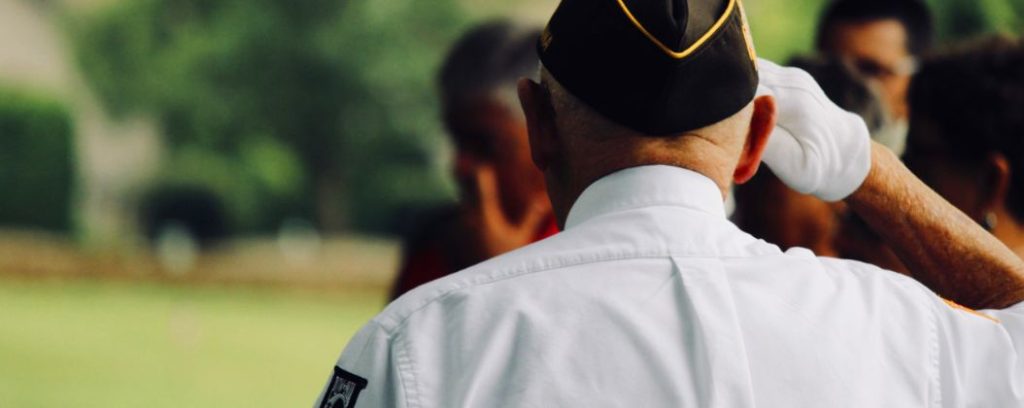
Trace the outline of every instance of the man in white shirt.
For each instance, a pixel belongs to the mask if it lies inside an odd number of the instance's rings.
[[[1024,406],[1024,296],[1024,263],[986,232],[915,179],[888,150],[871,143],[863,121],[833,105],[805,72],[756,61],[738,0],[563,0],[538,46],[544,66],[540,83],[523,80],[519,91],[529,128],[534,163],[545,173],[550,197],[563,233],[421,287],[398,299],[351,339],[315,407],[1001,407]],[[831,201],[844,200],[889,241],[918,278],[947,299],[987,311],[977,312],[947,301],[915,280],[857,262],[820,258],[801,248],[786,252],[742,232],[726,219],[723,200],[733,182],[744,182],[756,172],[762,158],[790,187]]]

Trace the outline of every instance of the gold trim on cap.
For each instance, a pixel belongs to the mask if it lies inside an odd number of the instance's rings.
[[[624,13],[638,30],[642,33],[660,49],[672,58],[679,59],[685,58],[693,53],[705,43],[728,21],[736,7],[737,0],[730,0],[726,10],[720,18],[711,28],[692,45],[688,48],[682,51],[675,51],[667,46],[650,33],[639,21],[628,8],[623,0],[617,0]]]
[[[553,41],[553,36],[551,32],[549,27],[545,27],[541,34],[540,41],[541,46],[543,51],[547,51]]]
[[[756,50],[750,28],[749,23],[742,0],[737,0],[741,18],[742,20],[742,30],[750,58],[756,65],[757,63],[757,55]]]

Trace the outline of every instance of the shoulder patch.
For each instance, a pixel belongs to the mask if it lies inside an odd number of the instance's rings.
[[[367,380],[363,378],[344,370],[339,367],[335,367],[334,375],[332,378],[324,395],[320,408],[354,408],[360,392],[368,385]]]

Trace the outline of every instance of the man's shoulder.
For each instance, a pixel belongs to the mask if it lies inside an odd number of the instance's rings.
[[[430,311],[441,311],[451,318],[462,313],[479,312],[480,308],[499,307],[504,311],[509,311],[519,295],[528,294],[536,289],[551,285],[553,280],[561,279],[561,272],[584,269],[601,269],[597,265],[609,262],[629,262],[633,260],[657,258],[670,258],[673,254],[672,249],[661,240],[645,237],[640,241],[631,241],[617,236],[602,224],[584,226],[560,233],[417,287],[392,302],[373,321],[389,335],[404,328],[410,321],[423,320],[416,316],[431,315]],[[477,309],[464,311],[465,304],[471,304]],[[712,251],[698,251],[700,256],[708,256]],[[689,255],[693,248],[686,247],[681,252]]]
[[[879,284],[921,295],[926,295],[932,293],[923,284],[911,277],[901,273],[888,270],[872,264],[856,260],[844,259],[832,257],[817,257],[817,260],[827,275],[833,279],[846,279],[866,282],[870,284]]]
[[[878,296],[903,299],[909,305],[930,305],[935,296],[929,289],[911,277],[858,261],[815,255],[812,251],[801,248],[793,248],[783,253],[745,258],[723,260],[732,283],[749,291],[770,294],[784,294],[793,305],[812,300],[814,294],[830,294],[842,297],[842,301],[868,305]]]
[[[468,304],[482,309],[499,303],[506,309],[516,302],[516,296],[528,293],[550,283],[547,278],[557,279],[559,271],[608,262],[628,262],[632,260],[659,258],[650,254],[608,251],[597,248],[573,247],[575,240],[560,234],[418,287],[393,302],[373,320],[388,334],[403,327],[409,319],[427,311],[442,311],[451,318],[460,313],[461,308]],[[878,286],[896,291],[923,294],[927,291],[914,279],[861,262],[815,256],[809,251],[803,250],[767,255],[755,254],[745,258],[728,258],[719,260],[734,266],[726,269],[746,269],[748,276],[763,276],[749,280],[742,276],[732,276],[738,280],[745,280],[747,285],[765,284],[764,290],[771,290],[772,285],[786,282],[862,288],[866,292]],[[678,259],[685,263],[687,259],[715,259],[704,256],[677,255],[668,252],[659,257]],[[745,265],[736,267],[738,261]],[[772,279],[763,279],[766,274]]]
[[[824,273],[827,278],[838,279],[872,280],[877,279],[886,280],[902,284],[917,283],[913,278],[902,274],[884,269],[872,264],[860,261],[827,256],[818,256],[808,249],[802,248],[792,248],[780,254],[778,260],[783,264],[810,264]]]
[[[530,284],[536,284],[536,280],[516,279],[524,276],[590,262],[597,262],[599,257],[594,256],[594,251],[580,249],[573,251],[567,250],[561,242],[565,239],[563,234],[559,234],[486,261],[417,287],[395,300],[373,319],[373,323],[390,335],[403,327],[410,318],[429,309],[450,309],[470,298],[492,295],[496,286],[501,288],[498,292],[510,297],[514,291],[527,290]]]
[[[885,282],[897,287],[916,292],[927,291],[926,287],[916,280],[909,276],[897,272],[886,270],[875,265],[855,260],[842,259],[830,257],[819,257],[818,259],[822,266],[829,274],[838,278],[845,277],[851,279],[876,281]]]
[[[828,285],[834,287],[837,293],[848,292],[853,296],[845,296],[844,300],[854,301],[866,307],[877,303],[881,297],[886,303],[891,301],[899,305],[899,309],[906,313],[917,315],[930,314],[938,296],[917,280],[909,276],[881,268],[875,265],[859,261],[829,257],[815,257],[815,261],[820,267],[822,273],[814,275],[812,279],[821,279]],[[894,309],[890,309],[893,318],[899,318],[901,313],[896,313]]]

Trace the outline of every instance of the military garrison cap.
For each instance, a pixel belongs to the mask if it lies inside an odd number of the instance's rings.
[[[545,67],[563,87],[604,116],[631,129],[653,136],[675,135],[714,124],[735,114],[754,98],[758,81],[755,53],[740,0],[562,0],[539,41],[538,52]]]

